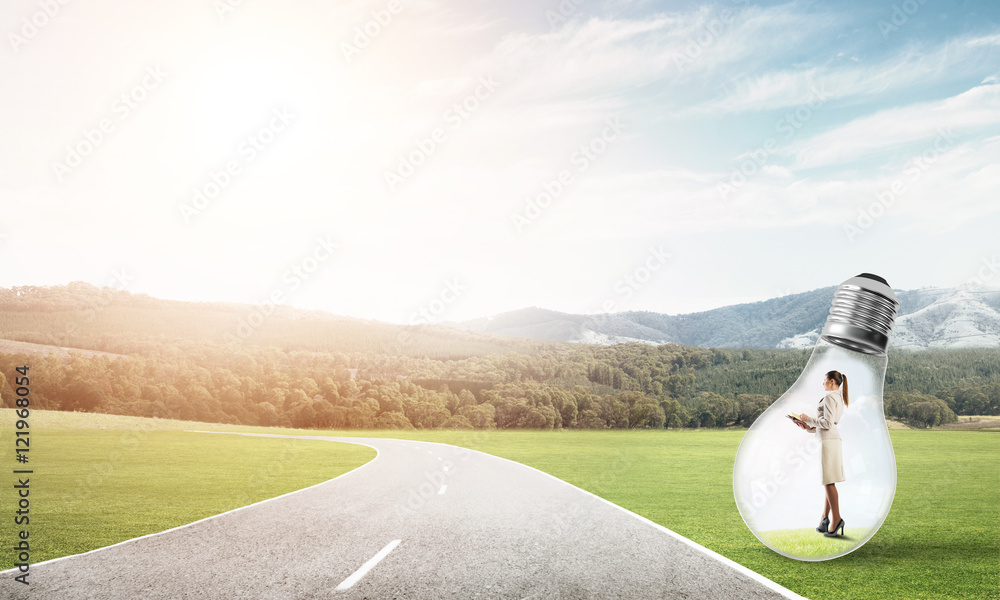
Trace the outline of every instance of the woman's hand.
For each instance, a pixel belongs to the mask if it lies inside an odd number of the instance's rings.
[[[804,422],[806,422],[808,417],[807,416],[804,412],[799,415],[799,419]]]

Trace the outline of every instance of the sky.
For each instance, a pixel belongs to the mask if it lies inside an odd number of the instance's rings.
[[[576,313],[631,310],[687,313],[835,285],[860,272],[878,273],[898,290],[976,282],[999,286],[1000,76],[1000,6],[993,1],[669,2],[610,0],[378,0],[331,2],[293,0],[175,0],[56,2],[10,0],[0,10],[0,115],[0,287],[86,282],[169,299],[281,304],[391,322],[464,320],[531,306]]]

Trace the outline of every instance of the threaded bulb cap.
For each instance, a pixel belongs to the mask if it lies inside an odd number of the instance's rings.
[[[867,354],[884,354],[888,347],[890,336],[898,310],[899,304],[893,291],[884,278],[868,273],[863,273],[844,282],[837,288],[829,315],[820,337],[831,343]]]

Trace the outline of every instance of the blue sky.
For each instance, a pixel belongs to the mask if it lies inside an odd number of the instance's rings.
[[[125,271],[129,290],[165,298],[262,302],[277,290],[286,304],[402,323],[441,297],[449,299],[434,320],[459,320],[535,305],[570,312],[641,309],[679,314],[833,285],[862,270],[880,273],[899,289],[963,284],[974,278],[997,287],[996,261],[1000,159],[1000,6],[990,2],[755,2],[497,1],[232,2],[231,9],[213,0],[72,3],[45,20],[35,3],[17,0],[0,11],[0,32],[8,32],[0,73],[9,90],[0,100],[9,123],[0,152],[0,285],[47,285],[82,280],[103,286]],[[73,147],[88,152],[69,168]]]

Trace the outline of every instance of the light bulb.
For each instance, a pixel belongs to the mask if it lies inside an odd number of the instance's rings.
[[[761,414],[745,434],[735,460],[733,478],[735,500],[743,520],[757,538],[774,551],[798,560],[825,560],[842,556],[860,547],[876,533],[888,514],[895,493],[896,475],[894,455],[883,410],[883,385],[887,362],[886,351],[898,306],[895,294],[883,278],[866,273],[849,279],[837,288],[827,322],[805,368],[792,387]],[[814,434],[799,428],[787,415],[817,417],[818,407],[828,392],[824,385],[828,371],[838,371],[847,377],[848,401],[835,428],[839,431],[844,480],[835,484],[841,517],[844,521],[843,535],[828,537],[817,531],[824,513],[827,490],[822,481],[823,446],[819,428]],[[827,446],[828,457],[835,457],[835,447]]]

